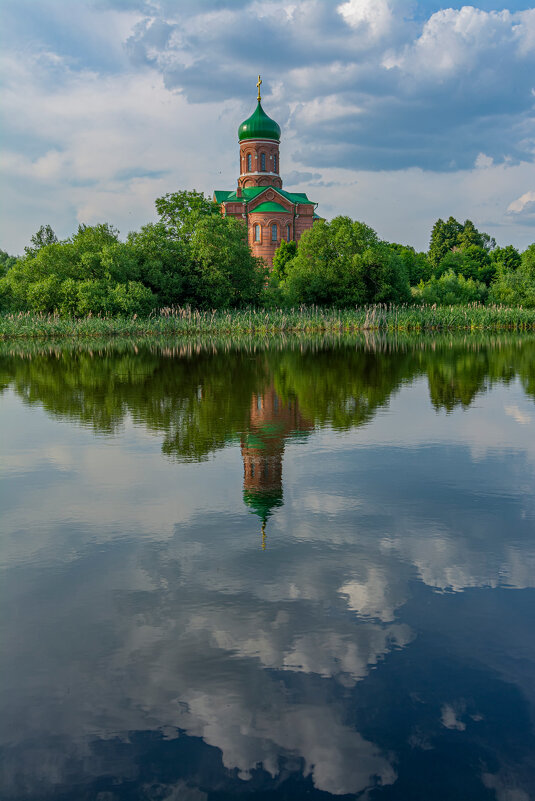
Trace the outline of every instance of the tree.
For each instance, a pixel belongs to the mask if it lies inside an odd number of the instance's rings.
[[[279,283],[286,278],[286,270],[287,264],[297,255],[297,244],[294,240],[289,242],[282,240],[273,257],[273,265],[272,274]]]
[[[405,266],[409,280],[410,285],[414,286],[420,283],[421,280],[426,281],[431,277],[432,267],[425,253],[418,252],[412,247],[390,242],[390,247],[401,259]]]
[[[459,237],[462,231],[463,227],[456,219],[451,216],[446,222],[439,218],[433,227],[431,235],[428,256],[430,262],[434,269],[437,268],[442,258],[450,251],[458,245]]]
[[[437,278],[434,274],[428,282],[422,282],[412,290],[414,300],[426,304],[449,305],[465,304],[474,302],[483,303],[487,296],[487,289],[486,285],[471,278],[466,278],[452,269]]]
[[[190,239],[198,222],[204,217],[217,216],[221,214],[219,205],[201,193],[194,191],[180,191],[167,194],[155,200],[155,206],[160,218],[160,222],[165,226],[169,236],[184,239]]]
[[[16,262],[18,258],[11,256],[6,252],[0,249],[0,276],[4,275]]]
[[[373,229],[360,222],[356,222],[347,217],[336,217],[329,223],[321,220],[303,234],[299,242],[296,257],[287,264],[287,278],[280,284],[286,302],[293,304],[333,304],[339,306],[359,305],[376,302],[399,302],[409,299],[408,277],[403,261],[387,244],[380,241]]]
[[[50,225],[46,224],[41,226],[37,232],[31,237],[32,246],[25,246],[25,253],[30,256],[35,254],[42,248],[48,245],[54,244],[58,242],[58,238]]]
[[[495,240],[486,233],[478,231],[471,220],[466,220],[463,225],[450,216],[446,223],[441,218],[436,222],[432,230],[428,255],[429,260],[436,275],[442,274],[452,268],[450,264],[447,268],[441,267],[442,260],[451,252],[462,251],[460,252],[471,251],[471,258],[473,262],[476,251],[480,254],[477,259],[481,264],[488,257],[488,252],[495,247]],[[486,266],[490,264],[487,259]]]
[[[495,265],[497,270],[506,271],[512,271],[517,269],[521,263],[521,256],[517,249],[510,245],[503,247],[496,247],[490,254],[492,260]]]
[[[514,270],[509,270],[504,267],[500,268],[496,279],[491,288],[490,297],[494,302],[515,306],[523,306],[529,308],[535,308],[535,242],[522,253],[520,265]]]
[[[206,308],[235,307],[257,303],[268,273],[261,261],[252,255],[248,242],[246,224],[242,221],[234,218],[217,216],[200,217],[191,238],[191,254],[196,272],[196,305]]]

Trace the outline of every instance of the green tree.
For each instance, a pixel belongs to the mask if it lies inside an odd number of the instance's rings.
[[[25,247],[25,253],[30,256],[34,255],[42,248],[48,245],[57,243],[59,241],[55,233],[50,225],[46,224],[41,226],[37,232],[31,237],[31,245]]]
[[[432,267],[425,253],[418,252],[412,247],[390,242],[390,248],[400,257],[404,264],[409,280],[410,285],[414,286],[420,283],[421,280],[426,281],[431,277]]]
[[[321,220],[303,234],[298,245],[297,256],[287,264],[287,276],[281,285],[284,297],[289,304],[333,304],[339,306],[360,305],[375,302],[399,302],[407,300],[409,296],[408,276],[403,261],[387,244],[380,241],[373,229],[360,222],[355,222],[347,217],[336,217],[329,223]]]
[[[0,276],[6,274],[9,269],[16,263],[17,259],[16,257],[10,255],[6,252],[0,249]]]
[[[452,269],[438,277],[434,276],[427,282],[422,282],[412,290],[413,297],[415,301],[428,304],[447,305],[454,305],[485,301],[487,296],[487,289],[486,285],[471,278],[466,278]]]
[[[191,240],[191,253],[196,272],[196,305],[206,308],[235,307],[257,303],[268,273],[260,260],[253,256],[248,243],[247,230],[244,222],[230,217],[214,216],[200,217],[195,227]]]
[[[511,271],[515,270],[521,265],[521,256],[517,249],[510,245],[503,247],[497,247],[491,252],[490,256],[497,270],[505,271],[503,270]]]
[[[440,262],[445,255],[454,248],[458,246],[460,234],[462,233],[463,227],[456,219],[451,216],[446,222],[439,218],[432,228],[428,254],[428,258],[431,264],[434,269],[438,268]]]
[[[220,216],[221,212],[219,205],[201,193],[194,191],[180,191],[167,194],[155,200],[155,205],[161,222],[165,227],[169,236],[181,239],[190,239],[198,222],[205,217]]]
[[[491,288],[490,297],[492,301],[506,305],[535,308],[535,242],[522,253],[520,265],[514,270],[507,269],[504,264],[498,271],[498,275]]]
[[[438,276],[452,269],[459,273],[451,259],[446,265],[442,264],[443,259],[452,253],[459,251],[468,255],[464,273],[465,277],[470,277],[490,283],[494,273],[488,254],[495,246],[495,240],[487,234],[479,231],[470,220],[466,220],[463,225],[451,216],[445,223],[441,218],[435,224],[432,230],[428,255],[434,273]],[[481,268],[479,272],[473,268],[473,262],[478,262]]]
[[[282,240],[273,257],[273,265],[272,274],[278,282],[282,281],[286,278],[287,270],[286,271],[287,265],[297,254],[297,243],[294,241],[286,241]]]

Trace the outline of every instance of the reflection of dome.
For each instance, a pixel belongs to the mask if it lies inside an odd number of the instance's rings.
[[[239,142],[249,139],[267,139],[279,141],[281,133],[280,126],[264,112],[259,100],[257,107],[251,116],[240,125],[238,131]]]
[[[244,503],[250,508],[253,513],[257,514],[264,524],[272,514],[273,510],[283,505],[283,495],[282,488],[270,491],[254,490],[244,490],[243,495]]]

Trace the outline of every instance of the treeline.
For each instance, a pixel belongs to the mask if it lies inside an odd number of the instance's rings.
[[[381,303],[402,303],[452,305],[478,302],[535,308],[535,243],[521,254],[512,246],[500,248],[489,235],[478,231],[471,221],[438,220],[433,229],[428,253],[419,253],[409,246],[381,241],[371,227],[341,215],[330,222],[320,220],[296,242],[282,243],[275,255],[272,273],[250,252],[245,225],[239,220],[221,216],[219,206],[198,192],[176,192],[155,200],[159,220],[129,234],[123,243],[117,230],[107,223],[91,226],[81,225],[73,236],[60,242],[50,226],[42,226],[32,238],[22,257],[16,258],[0,250],[0,312],[56,312],[65,317],[85,317],[89,315],[145,316],[155,309],[185,305],[202,310],[242,308],[248,306],[286,307],[304,305],[347,307]]]

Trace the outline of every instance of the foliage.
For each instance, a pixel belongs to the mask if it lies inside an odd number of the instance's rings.
[[[179,239],[190,239],[198,222],[203,218],[212,216],[216,217],[220,215],[220,208],[218,204],[207,198],[204,194],[194,191],[180,191],[167,194],[155,200],[155,204],[160,220],[169,236]]]
[[[47,245],[58,243],[58,239],[55,233],[49,224],[41,226],[37,232],[31,237],[31,245],[25,248],[25,253],[29,256],[35,255],[41,248]]]
[[[154,308],[179,304],[189,304],[202,308],[232,307],[254,303],[258,300],[265,280],[264,269],[251,254],[244,224],[232,218],[221,218],[218,206],[198,192],[176,192],[155,201],[161,220],[129,235],[126,242],[120,242],[117,230],[106,223],[93,226],[80,225],[75,235],[60,243],[49,226],[43,226],[32,238],[32,243],[0,281],[0,310],[52,313],[57,310],[61,315],[149,314]]]
[[[272,274],[274,278],[280,282],[286,278],[287,272],[287,265],[297,255],[297,243],[294,241],[289,241],[282,240],[273,257],[273,265]]]
[[[484,306],[480,304],[440,306],[436,305],[377,305],[340,309],[319,307],[281,308],[267,311],[262,308],[256,309],[197,311],[189,307],[169,309],[144,317],[134,315],[130,316],[92,315],[78,319],[52,314],[21,313],[0,315],[0,339],[52,339],[56,338],[99,339],[114,337],[159,337],[224,336],[236,337],[246,335],[265,336],[274,334],[328,332],[336,333],[366,331],[392,331],[465,330],[470,331],[535,330],[535,310],[502,306]]]
[[[321,220],[303,234],[298,245],[296,257],[286,265],[287,274],[281,285],[283,296],[288,304],[297,303],[343,306],[360,305],[372,302],[404,301],[409,298],[408,280],[405,266],[402,260],[386,243],[380,242],[374,230],[360,222],[355,222],[347,217],[336,217],[329,223]]]
[[[482,301],[535,307],[535,245],[521,256],[513,246],[496,248],[494,240],[467,220],[462,224],[453,218],[437,221],[432,231],[429,254],[417,253],[413,247],[380,241],[375,231],[363,223],[341,216],[330,221],[320,220],[296,242],[282,242],[275,254],[271,273],[251,254],[243,221],[221,216],[219,206],[200,192],[178,191],[155,200],[159,220],[129,234],[125,242],[119,241],[119,233],[111,224],[81,225],[73,236],[60,242],[49,224],[40,227],[19,259],[0,251],[0,312],[74,317],[147,316],[157,309],[192,308],[204,311],[247,308],[261,303],[274,313],[297,305],[331,306],[335,309],[410,302],[453,306]]]
[[[503,247],[496,247],[490,254],[491,259],[497,269],[502,271],[506,270],[510,271],[515,270],[521,265],[521,256],[517,249],[510,245]]]
[[[413,298],[417,301],[427,304],[454,305],[458,304],[481,303],[485,301],[487,294],[487,289],[484,283],[475,281],[471,278],[466,279],[462,274],[456,274],[452,269],[438,277],[433,276],[428,282],[421,282],[413,291]]]
[[[519,267],[508,269],[505,263],[501,263],[496,281],[491,285],[490,298],[495,302],[530,308],[535,308],[535,244],[531,244],[522,254]],[[517,263],[515,259],[513,263]]]
[[[18,258],[11,256],[6,252],[0,249],[0,277],[6,273],[16,262]]]
[[[412,247],[395,243],[391,243],[390,248],[400,257],[404,264],[408,277],[411,286],[415,286],[422,281],[427,281],[431,277],[432,269],[431,265],[425,253],[418,252]]]
[[[478,281],[482,281],[489,285],[495,274],[495,267],[489,255],[496,243],[488,234],[478,231],[471,220],[466,220],[463,225],[450,216],[445,223],[442,219],[437,220],[432,230],[429,249],[428,258],[434,273],[437,277],[452,270],[457,274]]]

